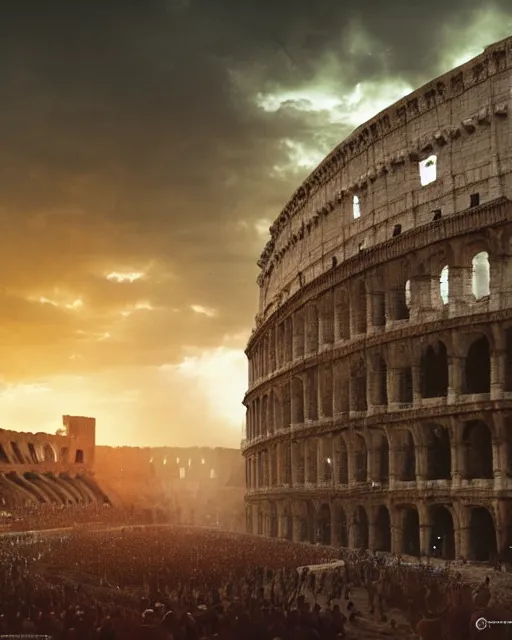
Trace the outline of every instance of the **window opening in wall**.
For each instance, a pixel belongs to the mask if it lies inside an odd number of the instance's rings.
[[[419,163],[420,182],[421,186],[425,186],[433,182],[437,179],[437,157],[434,155],[432,155],[427,158]]]
[[[361,215],[360,206],[359,196],[355,195],[353,197],[353,215],[354,219],[358,219]]]
[[[443,304],[448,304],[449,300],[449,267],[445,266],[442,270],[440,276],[440,296],[442,300]]]
[[[211,469],[210,472],[210,479],[215,479],[217,478],[217,474],[215,470],[216,469]]]
[[[490,266],[487,252],[483,251],[474,256],[472,262],[472,292],[476,300],[477,300],[490,295]]]
[[[83,464],[84,462],[84,454],[83,450],[78,449],[76,450],[75,459],[75,463],[79,464]]]
[[[394,226],[392,236],[395,237],[401,234],[402,228],[401,224],[397,224],[395,225]]]
[[[179,478],[181,479],[185,479],[186,475],[186,471],[184,467],[180,467],[179,470]]]
[[[332,268],[336,268],[337,266],[337,260],[336,256],[333,256],[332,259]]]
[[[405,283],[405,303],[408,308],[410,307],[411,303],[411,283],[408,279]]]
[[[441,209],[437,209],[433,211],[433,221],[437,221],[441,219],[442,217],[442,211]]]
[[[470,194],[470,208],[478,206],[480,203],[480,194],[478,193],[472,193],[474,194]]]

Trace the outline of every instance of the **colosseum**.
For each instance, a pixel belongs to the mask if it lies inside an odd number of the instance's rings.
[[[511,555],[512,541],[512,135],[509,114],[512,91],[512,42],[510,38],[487,47],[481,55],[418,89],[358,128],[329,155],[300,186],[270,229],[270,238],[258,262],[259,310],[246,352],[249,363],[249,387],[245,397],[247,424],[242,450],[246,460],[246,525],[249,533],[415,556],[488,560]]]

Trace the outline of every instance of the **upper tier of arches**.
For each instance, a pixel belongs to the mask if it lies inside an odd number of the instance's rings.
[[[507,117],[509,108],[512,56],[506,40],[488,48],[477,58],[428,84],[392,106],[358,129],[326,158],[297,191],[271,228],[271,238],[258,263],[262,270],[258,280],[260,287],[260,314],[265,316],[298,288],[368,248],[409,230],[500,197],[512,197],[512,181],[509,170],[510,147],[508,143],[509,121]]]

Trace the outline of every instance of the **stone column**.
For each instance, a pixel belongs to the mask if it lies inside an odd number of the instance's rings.
[[[404,552],[403,545],[403,512],[393,508],[390,511],[391,537],[391,553],[397,555]]]
[[[506,353],[505,348],[491,352],[491,359],[490,363],[491,367],[490,384],[490,396],[491,400],[498,400],[502,398],[503,394],[503,384],[505,377],[505,373]]]
[[[305,348],[305,328],[304,317],[301,311],[295,313],[292,317],[293,345],[292,344],[293,359],[296,359],[300,357],[303,357]]]
[[[459,402],[459,397],[462,390],[462,383],[463,359],[454,355],[448,356],[448,396],[447,400],[448,404],[455,404]]]
[[[281,486],[283,484],[284,468],[282,456],[282,445],[278,442],[276,445],[276,456],[277,486]]]
[[[293,534],[292,534],[294,543],[295,542],[300,542],[301,540],[301,535],[302,523],[301,518],[295,515],[293,517]]]
[[[421,368],[419,358],[413,361],[411,365],[412,384],[413,390],[413,407],[418,407],[422,404],[421,385]]]
[[[354,442],[353,433],[350,433],[347,439],[347,463],[348,485],[349,488],[353,487],[355,483],[355,471],[354,448]]]
[[[428,516],[428,512],[426,508],[422,509],[419,509],[420,541],[420,555],[423,557],[430,556],[431,524],[430,520]]]
[[[320,487],[323,483],[323,462],[324,458],[323,449],[323,438],[316,438],[316,443],[317,465],[317,473],[316,484]]]
[[[396,488],[397,476],[397,457],[399,456],[399,452],[394,441],[395,440],[388,437],[389,449],[389,471],[388,486],[390,491]]]

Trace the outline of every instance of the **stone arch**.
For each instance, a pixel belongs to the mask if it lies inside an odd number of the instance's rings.
[[[493,468],[493,460],[492,437],[491,431],[488,425],[482,420],[473,420],[465,423],[462,440],[462,444],[464,448],[466,479],[491,479],[494,477]]]
[[[367,382],[366,383],[367,376],[366,365],[364,358],[360,357],[352,364],[349,384],[350,390],[350,409],[354,411],[367,411],[367,396],[366,392]]]
[[[470,509],[469,526],[469,543],[470,559],[477,561],[492,561],[496,558],[497,552],[497,537],[493,517],[488,509],[484,507],[474,507]]]
[[[336,438],[334,451],[335,459],[336,482],[343,485],[347,485],[349,481],[348,472],[348,450],[346,442],[342,434]]]
[[[371,392],[371,400],[373,405],[382,406],[388,406],[387,375],[387,364],[385,359],[380,353],[372,358],[372,369]]]
[[[425,440],[426,450],[426,472],[427,480],[449,480],[451,477],[451,444],[449,430],[442,425],[438,424],[425,424],[422,429]]]
[[[431,525],[430,550],[431,555],[448,560],[455,558],[455,541],[453,516],[450,509],[444,505],[432,505],[429,509],[429,513]]]
[[[416,480],[416,444],[412,432],[408,429],[403,429],[396,432],[394,437],[395,441],[396,471],[398,481],[412,482]]]
[[[20,448],[17,442],[13,441],[11,443],[11,448],[16,463],[23,464],[25,463],[25,461]]]
[[[449,265],[444,265],[440,272],[439,279],[439,296],[442,303],[444,305],[448,304],[450,299],[450,288],[449,284],[450,278],[450,269]]]
[[[358,433],[354,433],[354,473],[356,482],[368,482],[368,450],[365,437]]]
[[[55,450],[51,444],[47,442],[48,443],[44,443],[43,448],[43,459],[45,463],[53,463],[57,462],[57,455],[55,451]]]
[[[390,320],[394,321],[409,320],[410,294],[410,285],[411,269],[410,264],[406,259],[398,262],[392,263],[390,265],[389,277],[387,315]]]
[[[349,543],[348,540],[348,529],[347,516],[345,510],[341,504],[337,504],[334,509],[335,519],[335,526],[337,534],[338,545],[341,547],[347,548]]]
[[[389,510],[386,506],[380,505],[377,510],[374,523],[375,529],[375,551],[391,552],[391,522]]]
[[[426,348],[421,357],[420,363],[421,381],[421,394],[423,398],[434,398],[447,396],[448,388],[448,355],[446,346],[443,342],[439,340]]]
[[[475,300],[479,300],[490,295],[490,270],[489,255],[487,251],[480,251],[472,257],[472,276],[471,289]]]
[[[463,389],[465,394],[473,394],[490,393],[490,388],[491,369],[490,360],[490,344],[487,336],[484,334],[473,340],[468,349],[464,365],[464,380]]]
[[[354,296],[351,300],[351,307],[353,324],[354,335],[362,334],[366,334],[367,330],[367,294],[365,280],[360,280],[355,287]]]
[[[326,545],[331,545],[331,530],[332,526],[331,519],[331,510],[329,504],[325,503],[322,503],[319,508],[317,516],[318,534],[318,540],[321,544]]]
[[[421,553],[420,546],[420,524],[419,513],[417,507],[413,505],[405,505],[400,509],[401,521],[401,532],[402,536],[400,548],[404,554],[413,556],[420,557]]]
[[[300,424],[304,423],[304,380],[299,376],[294,376],[292,379],[292,424]]]
[[[353,518],[353,533],[354,547],[361,549],[369,549],[369,525],[368,516],[366,510],[363,506],[359,505],[355,510]]]

